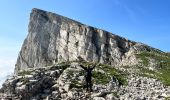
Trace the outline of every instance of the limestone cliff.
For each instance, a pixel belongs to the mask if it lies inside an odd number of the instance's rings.
[[[78,22],[56,14],[37,9],[33,9],[31,13],[29,27],[29,33],[24,42],[17,61],[15,69],[15,74],[8,77],[0,90],[0,99],[4,100],[170,100],[170,53],[166,53],[138,42],[131,41],[103,30],[82,24]],[[86,66],[96,66],[92,72],[92,85],[93,92],[85,91],[85,71],[80,66],[80,64]],[[80,57],[87,61],[81,61],[77,59]]]
[[[15,71],[16,73],[20,70],[27,68],[42,67],[54,64],[57,62],[68,61],[73,61],[77,60],[78,55],[87,61],[91,61],[110,64],[110,65],[135,64],[136,60],[133,54],[141,50],[153,50],[153,49],[143,44],[134,42],[113,34],[106,31],[89,26],[85,25],[73,20],[53,13],[44,11],[37,9],[33,9],[30,16],[28,35],[24,42],[17,61]]]

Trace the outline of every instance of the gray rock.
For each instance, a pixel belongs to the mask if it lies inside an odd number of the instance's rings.
[[[29,29],[28,31],[29,33],[22,46],[22,48],[19,54],[16,65],[15,69],[15,73],[26,68],[43,67],[55,64],[56,62],[67,61],[76,61],[78,56],[82,57],[84,60],[88,61],[92,61],[114,65],[119,65],[136,64],[136,59],[134,55],[133,54],[139,51],[144,50],[154,50],[154,49],[150,47],[143,44],[134,42],[121,37],[106,31],[89,26],[80,23],[71,19],[52,13],[44,11],[37,9],[33,9],[30,16]]]
[[[68,92],[70,88],[70,84],[65,84],[63,87],[63,89],[67,92]]]
[[[55,78],[59,76],[59,71],[58,70],[56,71],[51,71],[50,76]]]
[[[94,97],[93,100],[106,100],[102,97]]]
[[[114,96],[112,95],[114,94],[110,94],[106,95],[106,100],[120,100]]]
[[[159,81],[155,79],[136,75],[139,70],[135,69],[136,67],[130,65],[133,65],[139,64],[140,59],[136,58],[135,54],[144,51],[149,51],[160,52],[159,50],[155,49],[144,44],[131,41],[106,31],[82,24],[78,22],[62,16],[52,13],[44,11],[37,9],[33,9],[30,16],[30,19],[28,35],[23,44],[17,60],[17,63],[15,67],[15,75],[10,77],[4,82],[3,87],[0,92],[2,92],[4,97],[12,97],[9,99],[16,100],[83,100],[149,100],[155,100],[159,99],[162,100],[166,98],[170,97],[170,87],[164,85]],[[105,71],[108,69],[102,68],[95,68],[95,73],[100,72],[101,78],[106,78],[103,74],[107,76],[107,84],[103,79],[99,81],[104,81],[98,84],[94,76],[91,81],[94,81],[93,87],[93,92],[86,92],[84,88],[85,80],[83,69],[79,65],[81,60],[98,62],[115,66],[116,69],[121,71],[124,73]],[[155,71],[157,66],[156,65],[155,60],[150,58],[149,61],[148,69]],[[123,74],[127,75],[128,85],[120,85],[122,80],[117,74],[123,75]],[[130,67],[125,68],[126,64]],[[112,76],[113,72],[115,77]],[[119,78],[114,78],[117,76]]]
[[[110,93],[110,92],[102,90],[101,92],[95,93],[92,94],[92,97],[104,97],[108,94]]]

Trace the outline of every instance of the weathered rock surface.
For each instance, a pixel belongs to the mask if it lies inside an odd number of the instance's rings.
[[[49,65],[55,64],[56,62],[65,61],[73,61],[77,60],[78,55],[79,56],[83,58],[87,61],[91,61],[110,64],[111,65],[119,65],[136,64],[137,62],[135,57],[133,54],[136,52],[143,50],[155,50],[143,44],[134,42],[113,34],[106,31],[89,26],[80,23],[71,19],[52,13],[44,11],[37,9],[33,9],[30,16],[29,31],[28,30],[29,33],[27,37],[24,42],[17,61],[15,71],[17,74],[17,71],[27,68],[42,67]]]
[[[19,100],[163,100],[170,97],[170,87],[166,86],[156,79],[141,76],[133,74],[127,74],[127,85],[120,85],[121,81],[117,80],[118,77],[114,79],[112,78],[108,79],[108,83],[104,83],[106,84],[95,82],[97,81],[101,79],[102,79],[100,75],[100,79],[95,76],[93,76],[93,92],[87,92],[85,88],[84,87],[85,82],[84,81],[84,71],[79,65],[79,63],[75,62],[68,64],[59,64],[42,68],[31,69],[22,71],[18,74],[20,76],[13,76],[7,80],[6,81],[3,85],[3,88],[0,90],[3,91],[4,95],[1,95],[5,98],[13,98],[14,100],[18,99]],[[101,68],[99,64],[92,73],[100,72],[102,72],[97,69]],[[100,70],[104,71],[104,69],[100,69]],[[29,78],[25,76],[30,76]],[[103,78],[103,82],[104,80],[104,76]]]
[[[19,100],[162,100],[170,98],[170,80],[169,76],[170,70],[170,57],[169,53],[165,53],[141,43],[134,42],[100,29],[85,25],[71,19],[52,13],[37,9],[33,9],[30,16],[29,33],[23,44],[22,48],[19,54],[15,69],[15,74],[10,77],[4,82],[3,86],[0,90],[0,98]],[[82,64],[86,65],[91,64],[97,64],[92,74],[93,92],[87,92],[84,87],[85,83],[84,70],[79,65]],[[80,61],[80,57],[84,59],[84,61]]]

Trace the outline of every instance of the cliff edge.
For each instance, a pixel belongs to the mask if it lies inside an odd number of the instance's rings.
[[[111,65],[123,65],[136,64],[136,60],[134,54],[135,53],[145,50],[148,51],[154,50],[154,49],[150,47],[143,44],[132,41],[106,31],[89,26],[82,24],[81,23],[54,13],[48,12],[38,9],[34,8],[31,13],[30,16],[28,35],[23,44],[20,52],[18,58],[15,69],[16,74],[19,70],[21,70],[27,68],[42,67],[49,66],[47,65],[52,65],[58,62],[73,61],[77,60],[77,57],[81,56],[84,60],[103,63]]]
[[[15,68],[15,74],[10,76],[4,83],[0,91],[0,99],[4,100],[170,100],[170,53],[166,53],[141,43],[135,42],[103,30],[89,26],[65,17],[38,9],[33,9],[30,16],[28,35],[25,40],[20,51]],[[89,91],[85,91],[86,77],[85,78],[86,71],[79,65],[88,66],[96,66],[93,70],[91,75],[92,85],[92,92]]]

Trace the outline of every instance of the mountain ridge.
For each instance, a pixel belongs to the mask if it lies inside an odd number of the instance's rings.
[[[60,15],[34,8],[30,15],[28,34],[23,44],[16,63],[15,70],[15,74],[8,77],[0,90],[0,99],[25,100],[165,100],[170,98],[170,55],[157,49],[153,48],[142,43],[135,42],[124,38],[106,31],[82,24],[81,23]],[[92,72],[92,79],[93,87],[92,85],[93,92],[87,92],[84,87],[85,83],[85,71],[79,65],[88,66],[96,66]]]
[[[109,63],[113,65],[118,65],[119,63],[126,64],[121,62],[123,61],[121,60],[126,60],[128,52],[129,52],[133,53],[139,49],[141,49],[141,51],[145,49],[147,52],[147,49],[151,51],[153,50],[156,51],[156,49],[150,47],[144,44],[135,42],[103,30],[92,27],[81,23],[63,16],[49,12],[48,12],[34,8],[31,13],[30,16],[29,30],[28,31],[29,33],[23,44],[16,63],[15,71],[17,74],[17,70],[18,70],[31,67],[38,67],[42,66],[43,67],[47,65],[51,65],[55,63],[56,62],[77,60],[77,57],[80,56],[87,61],[91,61],[103,63]],[[134,62],[128,62],[131,63],[136,63]],[[129,59],[127,62],[130,61]]]

